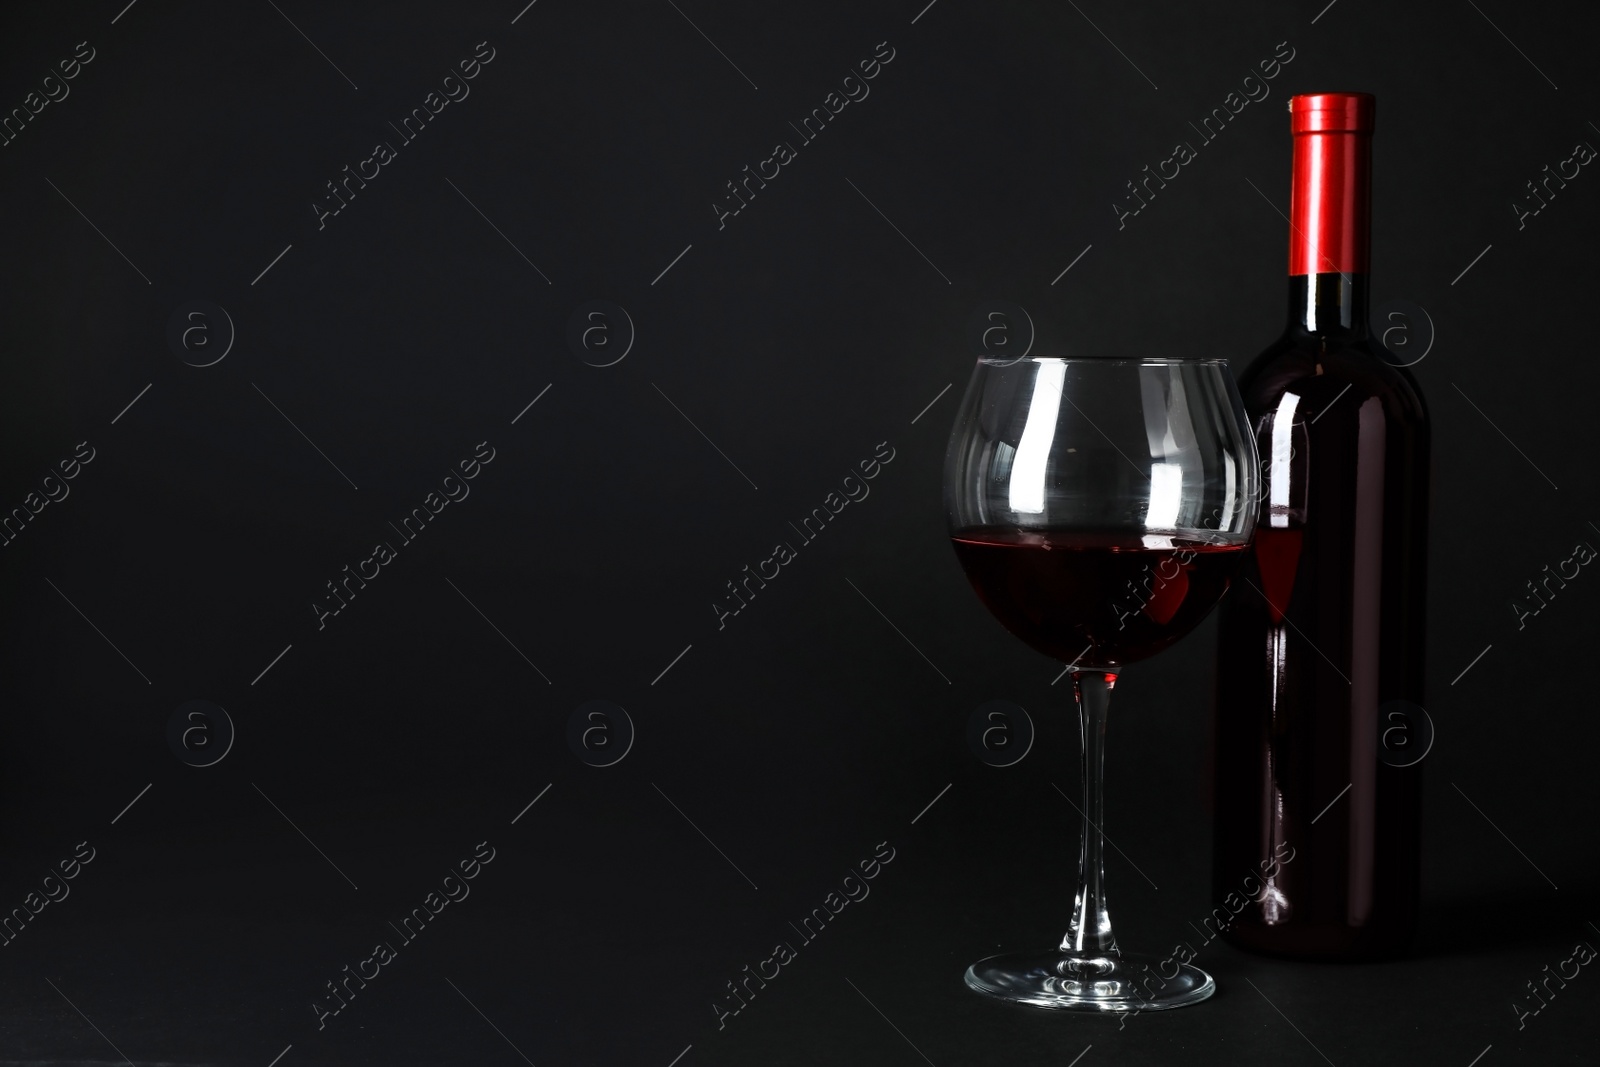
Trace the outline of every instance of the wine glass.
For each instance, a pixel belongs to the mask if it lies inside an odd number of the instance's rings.
[[[945,473],[946,508],[955,552],[984,604],[1014,635],[1069,667],[1083,731],[1080,882],[1069,930],[1057,949],[992,956],[971,965],[964,976],[968,987],[1002,999],[1047,1007],[1096,1011],[1142,1011],[1183,1006],[1210,997],[1215,985],[1207,973],[1181,960],[1120,952],[1111,926],[1104,889],[1103,756],[1109,697],[1122,665],[1151,656],[1191,631],[1222,597],[1253,533],[1260,482],[1255,442],[1235,384],[1224,360],[1030,357],[1020,359],[980,358],[955,421]]]

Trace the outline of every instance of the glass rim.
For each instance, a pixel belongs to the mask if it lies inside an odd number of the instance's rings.
[[[1223,357],[1166,357],[1160,356],[1136,357],[1059,356],[1031,353],[1024,356],[1014,356],[982,355],[977,358],[979,362],[1008,363],[1042,360],[1058,360],[1065,363],[1086,364],[1132,364],[1166,366],[1179,365],[1194,365],[1198,366],[1225,365],[1230,361]]]
[[[979,524],[963,526],[947,523],[949,537],[959,539],[963,533],[997,529],[1047,535],[1054,533],[1133,534],[1144,536],[1183,538],[1221,545],[1246,544],[1253,540],[1254,531],[1245,535],[1212,527],[1188,527],[1169,525],[1149,527],[1133,522],[1126,525],[1109,525],[1102,523],[1085,523],[1062,522],[1042,525],[1017,523]]]

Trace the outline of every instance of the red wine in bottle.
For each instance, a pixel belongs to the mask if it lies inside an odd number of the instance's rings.
[[[1042,654],[1085,668],[1108,668],[1147,658],[1189,633],[1209,612],[1226,589],[1245,546],[1157,534],[1099,533],[1087,531],[1029,531],[1010,528],[969,528],[951,538],[957,555],[980,599],[1009,630]]]
[[[1288,324],[1284,334],[1246,369],[1238,384],[1256,433],[1263,474],[1256,538],[1221,609],[1215,731],[1214,899],[1225,939],[1244,949],[1298,958],[1337,960],[1379,958],[1403,952],[1416,924],[1419,886],[1420,763],[1396,751],[1407,739],[1392,732],[1423,703],[1424,608],[1429,449],[1429,418],[1412,374],[1386,360],[1368,328],[1369,179],[1375,100],[1364,93],[1294,95],[1290,102],[1293,139]]]

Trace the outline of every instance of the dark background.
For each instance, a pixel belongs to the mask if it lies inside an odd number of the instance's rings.
[[[715,3],[229,4],[7,5],[0,38],[0,108],[17,107],[84,40],[95,56],[0,154],[7,351],[0,400],[0,509],[16,508],[84,440],[96,457],[0,554],[0,911],[17,907],[84,840],[96,857],[0,954],[0,1063],[247,1064],[702,1064],[1212,1063],[1592,1063],[1600,980],[1587,969],[1520,1030],[1513,1004],[1582,939],[1600,945],[1591,649],[1600,579],[1586,571],[1519,631],[1511,600],[1595,528],[1593,260],[1600,180],[1586,168],[1520,230],[1512,204],[1541,170],[1598,143],[1593,13],[1584,5],[1311,3]],[[1005,634],[973,597],[947,546],[939,487],[946,434],[973,359],[968,326],[987,300],[1026,307],[1043,348],[1248,359],[1278,332],[1283,311],[1290,93],[1336,88],[1376,93],[1374,304],[1406,299],[1435,433],[1424,928],[1408,960],[1364,967],[1275,963],[1213,944],[1200,953],[1220,992],[1198,1007],[1119,1021],[1008,1008],[965,991],[960,972],[979,955],[1056,942],[1068,919],[1076,850],[1077,741],[1059,668]],[[1118,685],[1109,771],[1111,897],[1125,947],[1166,951],[1209,911],[1208,745],[1212,634],[1208,626]],[[496,859],[323,1030],[310,1005],[482,840]],[[883,841],[896,852],[870,889],[720,1031],[712,1004]],[[870,489],[720,631],[711,604],[884,441],[894,453]],[[483,440],[495,460],[323,630],[310,606]],[[869,88],[721,230],[711,204],[884,41],[895,51]],[[1168,187],[1119,230],[1113,202],[1284,41],[1294,59]],[[986,767],[966,745],[967,717],[993,698],[1021,703],[1040,730],[1027,759]],[[195,698],[225,707],[237,735],[220,763],[189,767],[166,739],[173,711]],[[569,717],[596,698],[625,707],[636,734],[621,763],[589,767],[567,742]],[[483,40],[495,57],[411,145],[390,130]],[[311,204],[383,139],[398,156],[320,231]],[[166,338],[174,312],[194,299],[223,307],[237,336],[220,363],[189,366],[228,329],[212,312],[188,354]],[[624,307],[635,337],[625,359],[602,369],[628,337],[613,311],[607,349],[569,346],[568,318],[591,299]]]

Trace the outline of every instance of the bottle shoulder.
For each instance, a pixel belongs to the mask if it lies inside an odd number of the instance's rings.
[[[1249,363],[1237,381],[1245,408],[1253,418],[1275,412],[1285,394],[1292,392],[1330,405],[1334,396],[1348,390],[1356,400],[1379,398],[1390,421],[1414,424],[1424,429],[1429,421],[1427,406],[1415,378],[1408,368],[1390,363],[1372,337],[1357,338],[1321,337],[1289,333],[1278,339]]]

